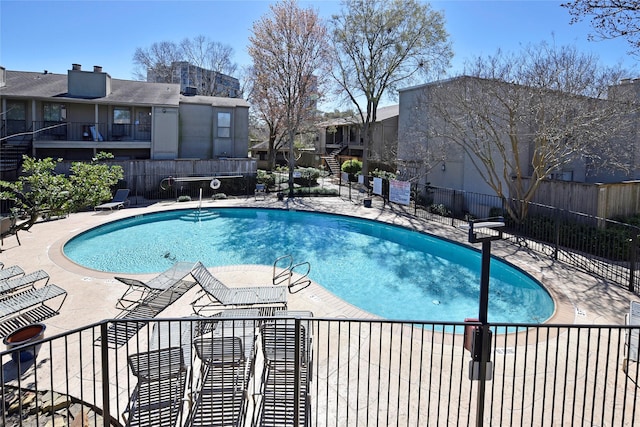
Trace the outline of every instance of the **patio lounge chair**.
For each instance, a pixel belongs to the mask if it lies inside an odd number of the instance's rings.
[[[35,288],[35,283],[41,280],[46,280],[44,285],[48,284],[49,276],[44,270],[38,270],[31,273],[17,277],[15,277],[8,279],[0,280],[0,298],[6,297],[8,295],[4,295],[28,286]]]
[[[194,263],[188,262],[177,262],[172,267],[146,282],[137,279],[120,277],[115,277],[115,279],[129,286],[118,301],[116,307],[126,310],[136,304],[141,304],[153,298],[164,291],[170,291],[183,281],[191,272],[192,268],[194,267]]]
[[[94,210],[100,210],[107,209],[111,210],[115,209],[119,209],[123,207],[129,203],[128,197],[130,190],[128,189],[118,189],[110,202],[104,203],[94,207]]]
[[[16,328],[31,323],[37,323],[59,314],[61,308],[67,296],[67,292],[63,289],[53,284],[49,284],[40,288],[34,288],[19,292],[0,299],[0,335],[5,336]],[[52,307],[44,303],[58,297],[62,297],[60,304],[56,307]]]
[[[287,303],[287,286],[263,286],[230,288],[217,279],[202,263],[198,262],[191,272],[192,276],[201,287],[204,294],[195,299],[192,303],[193,310],[196,314],[200,314],[205,311],[214,309],[229,308],[260,306],[282,307],[286,309]],[[204,298],[207,301],[201,302]]]
[[[261,326],[262,344],[265,364],[262,379],[262,399],[258,407],[258,416],[257,420],[259,426],[308,426],[310,411],[310,387],[312,363],[312,326],[310,320],[300,320],[298,325],[298,320],[285,318],[272,321],[267,321]],[[302,316],[311,318],[312,312],[276,312],[275,316],[296,317]]]
[[[625,325],[636,327],[625,330],[624,360],[623,358],[623,371],[627,373],[629,361],[640,362],[640,303],[632,300],[629,313],[625,314]]]
[[[5,280],[18,276],[24,275],[24,271],[21,267],[17,266],[11,266],[9,267],[0,269],[0,280]]]
[[[181,347],[169,347],[131,355],[128,359],[129,366],[133,375],[137,377],[138,382],[122,415],[125,425],[135,427],[139,426],[170,427],[182,424],[182,408],[186,399],[185,390],[190,371],[185,364],[184,356]]]

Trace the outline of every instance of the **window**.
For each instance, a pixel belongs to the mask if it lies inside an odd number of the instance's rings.
[[[66,105],[62,104],[45,103],[43,107],[43,117],[45,122],[57,122],[66,121]]]
[[[6,125],[7,135],[11,135],[16,133],[25,132],[26,130],[26,106],[24,102],[13,102],[9,101],[7,104],[7,108],[5,116],[6,118]]]
[[[231,113],[223,113],[221,112],[217,114],[217,136],[220,138],[230,138],[231,134]]]
[[[113,123],[116,124],[130,124],[131,122],[131,112],[129,108],[121,108],[115,107],[113,113]]]

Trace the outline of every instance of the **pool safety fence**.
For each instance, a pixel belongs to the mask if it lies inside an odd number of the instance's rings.
[[[82,416],[85,426],[122,426],[123,414],[138,424],[158,425],[158,408],[164,410],[162,420],[174,425],[219,425],[223,421],[243,425],[337,426],[346,425],[444,426],[449,425],[553,426],[558,425],[637,425],[640,421],[640,370],[636,360],[627,360],[630,336],[637,340],[639,326],[494,324],[484,327],[476,322],[441,323],[301,317],[295,314],[284,317],[233,317],[238,311],[226,317],[139,320],[109,320],[43,339],[34,361],[12,361],[11,354],[16,348],[1,352],[0,390],[5,401],[0,424],[22,426],[52,423],[68,425]],[[117,349],[109,345],[108,330],[115,325],[125,327],[130,321],[138,332]],[[479,350],[472,345],[478,329],[492,334],[490,345]],[[488,360],[485,381],[478,377],[478,360]]]
[[[505,219],[505,226],[502,231],[504,240],[596,275],[633,293],[640,296],[640,228],[635,225],[534,203],[506,199],[494,196],[448,189],[430,187],[427,198],[413,201],[409,210],[415,217],[456,227],[467,225],[472,219],[501,216]],[[519,220],[514,220],[509,211],[527,213]]]

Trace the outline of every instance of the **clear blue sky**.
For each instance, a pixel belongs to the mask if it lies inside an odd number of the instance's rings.
[[[250,59],[246,51],[252,23],[269,11],[269,1],[263,0],[138,1],[120,0],[103,1],[95,0],[57,1],[0,0],[0,64],[9,70],[30,71],[47,71],[65,74],[74,62],[82,65],[84,70],[91,70],[94,65],[99,65],[114,78],[132,79],[134,69],[132,58],[137,47],[146,48],[159,41],[179,41],[201,35],[233,47],[235,52],[233,60],[240,66],[250,64]],[[569,26],[570,16],[566,9],[560,7],[560,1],[543,0],[533,1],[487,1],[449,0],[431,2],[433,9],[443,11],[455,55],[451,75],[460,71],[464,60],[477,55],[494,53],[498,47],[508,52],[515,50],[521,45],[555,40],[558,45],[575,44],[582,51],[596,53],[605,65],[622,62],[631,72],[629,77],[636,77],[637,58],[628,55],[628,46],[624,40],[588,42],[586,37],[591,30],[588,22]],[[300,1],[303,7],[311,5],[326,19],[340,10],[340,2],[334,0]]]

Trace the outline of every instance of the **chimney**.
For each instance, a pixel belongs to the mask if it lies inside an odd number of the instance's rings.
[[[76,71],[80,71],[81,69],[81,64],[72,64],[72,70]]]
[[[93,70],[96,73],[101,73],[102,71],[102,66],[100,66],[94,65]]]

